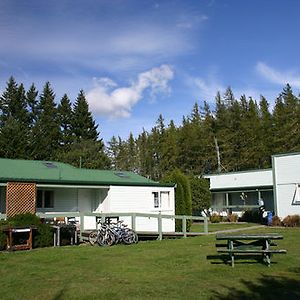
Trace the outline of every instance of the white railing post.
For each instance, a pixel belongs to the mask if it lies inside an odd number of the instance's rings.
[[[83,234],[84,228],[84,214],[80,212],[79,214],[80,220],[80,241],[82,241]]]
[[[183,237],[186,238],[187,236],[187,227],[186,220],[187,222],[187,217],[184,215],[182,218],[182,227]]]
[[[134,231],[136,230],[136,215],[134,212],[131,216],[131,226]]]
[[[162,240],[163,235],[162,234],[162,219],[161,212],[159,212],[158,216],[157,220],[158,218],[158,239],[161,240]]]
[[[208,219],[205,215],[204,220],[204,233],[207,234],[208,234]]]

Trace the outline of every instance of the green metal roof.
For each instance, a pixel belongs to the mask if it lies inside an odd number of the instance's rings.
[[[133,172],[102,170],[84,169],[76,168],[68,164],[58,162],[50,161],[21,160],[15,159],[6,159],[0,158],[0,182],[7,182],[11,181],[24,182],[47,183],[59,184],[64,185],[64,184],[85,185],[105,185],[138,186],[174,186],[174,184],[161,184],[136,174]]]

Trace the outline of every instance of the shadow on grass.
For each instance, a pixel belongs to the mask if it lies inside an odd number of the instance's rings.
[[[244,255],[235,256],[234,261],[235,265],[244,264],[258,264],[256,263],[266,264],[263,260],[261,255],[248,255],[242,254]],[[223,254],[219,255],[208,255],[206,259],[211,260],[211,264],[226,264],[231,265],[231,260],[229,256],[230,255]],[[271,261],[271,264],[277,264],[277,262]]]
[[[223,286],[222,288],[228,289],[228,292],[224,294],[224,291],[220,292],[212,291],[212,299],[219,300],[230,300],[234,299],[251,300],[278,300],[282,299],[293,300],[300,299],[300,281],[298,280],[276,276],[266,276],[260,278],[259,282],[248,281],[246,280],[241,280],[241,283],[245,286],[238,289],[238,288]]]

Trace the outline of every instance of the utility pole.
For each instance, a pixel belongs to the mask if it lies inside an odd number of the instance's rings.
[[[214,141],[217,155],[217,159],[218,167],[217,172],[220,173],[221,173],[221,167],[220,154],[219,149],[218,142],[216,137],[214,137]]]

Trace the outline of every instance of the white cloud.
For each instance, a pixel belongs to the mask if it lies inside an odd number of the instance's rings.
[[[188,83],[190,86],[194,88],[194,93],[196,97],[202,101],[204,100],[209,103],[215,103],[215,97],[218,92],[223,96],[228,86],[216,79],[215,75],[211,75],[207,78],[201,78],[197,77],[193,78],[189,78]],[[236,99],[240,99],[241,95],[246,95],[246,97],[251,97],[259,102],[261,95],[263,95],[270,101],[274,100],[278,92],[277,90],[269,89],[260,90],[254,86],[249,85],[247,86],[241,86],[237,87],[235,86],[231,86],[232,91]]]
[[[292,71],[287,71],[285,72],[279,71],[273,68],[262,62],[258,62],[256,65],[256,69],[258,73],[269,81],[273,83],[278,84],[282,86],[288,83],[293,87],[300,88],[300,75],[294,73],[296,72]]]
[[[158,92],[169,92],[169,81],[173,79],[174,75],[173,69],[168,65],[161,65],[161,66],[139,74],[137,80],[131,83],[131,85],[127,87],[117,87],[116,83],[108,78],[101,78],[95,81],[95,87],[87,93],[87,97],[91,110],[97,115],[105,115],[116,118],[123,117],[129,117],[133,106],[141,100],[146,89],[150,89],[151,94],[154,95]]]
[[[209,78],[209,80],[197,77],[198,78],[193,78],[191,79],[191,83],[193,83],[197,90],[198,98],[200,95],[200,99],[209,102],[214,102],[215,97],[218,91],[223,92],[221,91],[225,91],[226,87],[213,78]]]

